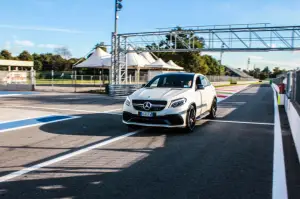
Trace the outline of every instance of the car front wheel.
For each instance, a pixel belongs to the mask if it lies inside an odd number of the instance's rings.
[[[213,119],[217,118],[216,117],[217,109],[217,101],[218,100],[214,99],[210,110],[210,114],[209,114],[208,118]]]
[[[191,106],[187,112],[186,121],[186,125],[185,129],[184,129],[186,133],[192,132],[194,130],[196,123],[196,110],[194,106]]]

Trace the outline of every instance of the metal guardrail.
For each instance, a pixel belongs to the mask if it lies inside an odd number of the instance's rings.
[[[142,87],[142,85],[138,84],[134,84],[118,85],[114,85],[110,84],[108,87],[109,91],[109,96],[113,97],[116,96],[126,96],[131,94],[137,90],[138,89]]]

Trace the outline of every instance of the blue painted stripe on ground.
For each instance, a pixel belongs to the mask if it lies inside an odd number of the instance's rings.
[[[26,95],[39,94],[36,92],[30,92],[20,91],[22,92],[18,91],[0,91],[0,95],[16,95],[14,94]]]
[[[34,125],[36,125],[46,123],[53,122],[61,120],[75,118],[71,116],[56,115],[52,115],[50,116],[42,117],[38,118],[28,119],[16,121],[10,122],[0,123],[0,131],[6,130],[23,127]]]

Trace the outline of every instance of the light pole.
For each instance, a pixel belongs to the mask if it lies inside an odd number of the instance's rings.
[[[251,62],[250,59],[250,58],[249,56],[247,63],[247,69],[249,72],[249,66]]]
[[[115,0],[115,19],[113,37],[112,42],[113,40],[112,46],[114,49],[113,53],[112,66],[110,70],[110,82],[113,83],[120,83],[116,81],[121,78],[116,78],[118,74],[116,73],[119,69],[117,68],[119,67],[117,63],[118,63],[118,43],[117,39],[118,29],[118,24],[119,14],[118,16],[119,10],[120,12],[123,7],[121,3],[123,1],[121,0]]]
[[[219,63],[220,64],[219,69],[219,75],[221,75],[221,74],[222,60],[224,51],[223,50],[225,46],[225,45],[226,44],[222,43],[220,54],[220,58]]]

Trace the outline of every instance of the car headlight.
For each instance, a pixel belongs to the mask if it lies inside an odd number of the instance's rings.
[[[170,107],[175,108],[179,107],[185,104],[187,100],[186,98],[179,98],[181,99],[172,100],[171,105],[170,103]]]
[[[130,101],[129,97],[127,97],[125,103],[128,107],[129,106],[131,105],[131,101]]]

